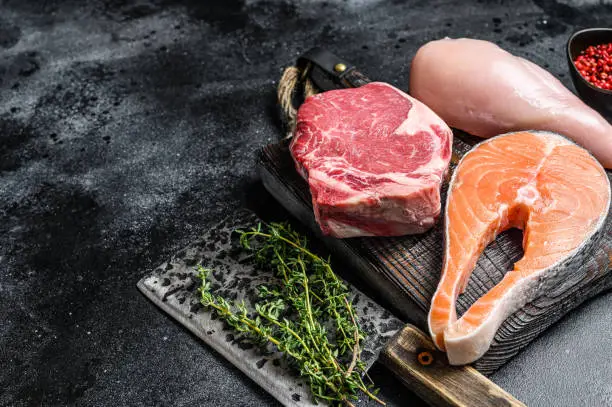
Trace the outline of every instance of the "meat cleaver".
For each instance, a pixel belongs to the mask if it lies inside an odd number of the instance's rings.
[[[269,282],[273,275],[255,266],[251,254],[240,248],[237,235],[232,233],[236,229],[247,229],[256,225],[259,221],[252,212],[242,211],[229,217],[207,231],[205,235],[182,250],[138,282],[138,289],[157,305],[222,355],[285,405],[310,407],[315,405],[310,396],[307,383],[293,372],[275,349],[259,350],[200,305],[195,265],[201,264],[213,270],[211,277],[214,291],[231,300],[244,301],[249,309],[257,296],[258,286]],[[437,351],[427,336],[412,325],[407,325],[349,284],[350,294],[361,327],[368,334],[361,357],[369,368],[378,359],[392,370],[409,388],[431,404],[438,406],[520,406],[524,405],[471,367],[451,367],[445,361],[444,354]]]

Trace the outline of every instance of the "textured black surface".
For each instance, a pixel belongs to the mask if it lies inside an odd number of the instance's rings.
[[[553,0],[477,2],[421,1],[408,2],[355,0],[321,2],[212,0],[200,1],[0,1],[0,327],[0,405],[122,405],[274,405],[274,400],[142,297],[134,285],[139,278],[222,217],[243,205],[277,211],[257,180],[253,164],[255,149],[281,136],[273,91],[282,68],[311,46],[321,45],[357,64],[368,76],[406,88],[410,58],[422,43],[445,36],[468,36],[491,40],[543,66],[571,87],[564,55],[565,40],[574,28],[609,24],[612,19],[611,5],[587,6],[596,1]],[[612,405],[611,294],[587,303],[544,335],[493,378],[529,405],[591,405],[595,402]],[[402,406],[412,397],[380,368],[375,368],[374,377],[383,384],[383,394]]]

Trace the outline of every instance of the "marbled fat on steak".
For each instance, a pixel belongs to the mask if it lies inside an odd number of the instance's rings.
[[[452,147],[452,131],[436,114],[423,104],[388,84],[375,82],[359,88],[328,91],[308,98],[298,111],[297,125],[290,149],[298,171],[309,183],[315,217],[324,234],[342,238],[360,236],[392,236],[421,233],[433,226],[440,213],[440,186],[448,166]]]

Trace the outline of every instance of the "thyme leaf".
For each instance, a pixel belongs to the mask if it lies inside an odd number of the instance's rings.
[[[271,343],[281,352],[302,377],[306,378],[315,401],[324,400],[333,404],[353,405],[351,401],[356,400],[360,391],[382,405],[386,404],[376,396],[379,391],[363,381],[366,365],[361,359],[362,344],[366,336],[359,326],[350,300],[348,286],[334,274],[329,259],[321,258],[309,250],[307,239],[294,230],[286,223],[259,224],[248,231],[237,231],[243,248],[253,252],[260,265],[271,268],[279,281],[278,285],[263,285],[259,287],[258,300],[250,312],[243,303],[232,303],[211,292],[211,285],[208,278],[211,271],[198,265],[198,272],[202,282],[199,289],[202,305],[216,311],[220,318],[237,331],[246,335],[257,344],[264,347]]]

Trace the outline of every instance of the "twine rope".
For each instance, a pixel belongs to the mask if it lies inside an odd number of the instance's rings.
[[[303,96],[304,100],[310,96],[318,93],[318,91],[309,77],[307,76],[310,69],[310,64],[302,69],[295,66],[287,67],[284,71],[279,82],[277,90],[277,98],[282,112],[283,118],[287,126],[287,134],[286,138],[292,138],[297,122],[297,109],[294,104],[294,98],[297,88],[303,86]]]

